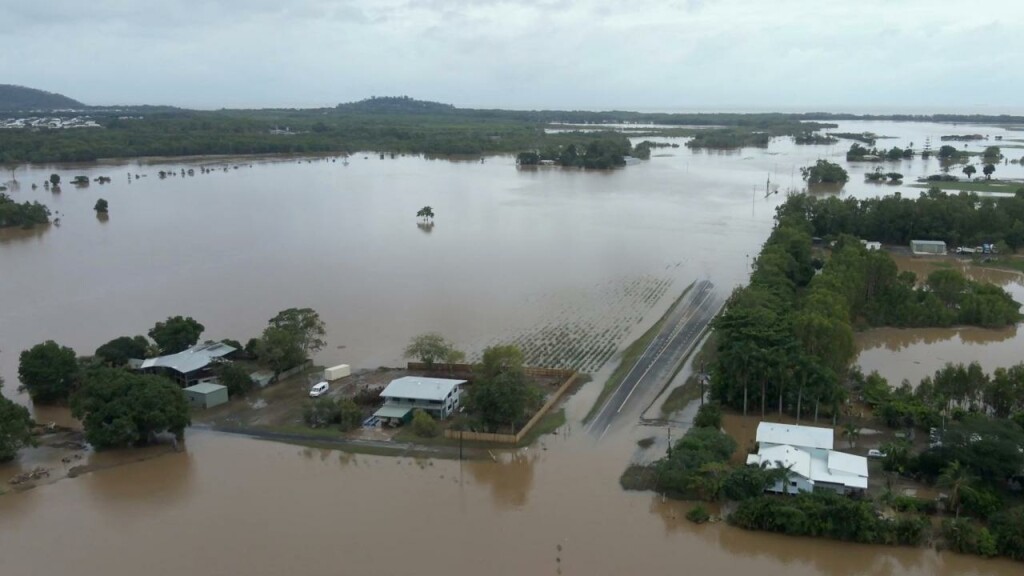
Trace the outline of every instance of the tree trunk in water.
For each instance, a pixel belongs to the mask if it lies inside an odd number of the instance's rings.
[[[818,421],[819,413],[820,400],[816,399],[815,401],[814,422],[815,423],[819,422]]]

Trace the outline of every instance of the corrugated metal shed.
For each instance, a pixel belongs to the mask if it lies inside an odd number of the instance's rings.
[[[178,353],[143,360],[137,367],[143,369],[162,367],[171,369],[184,374],[198,370],[208,365],[213,359],[220,358],[235,351],[235,347],[219,342],[200,344]]]

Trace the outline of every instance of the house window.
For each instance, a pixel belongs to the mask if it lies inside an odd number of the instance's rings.
[[[795,487],[797,486],[797,482],[795,481],[791,481],[790,484],[791,487]]]

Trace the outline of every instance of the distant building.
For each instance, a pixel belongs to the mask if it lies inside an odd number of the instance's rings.
[[[792,493],[826,489],[842,494],[862,492],[867,489],[868,481],[867,458],[833,450],[833,430],[824,428],[761,422],[757,430],[758,453],[747,456],[747,464],[769,468],[789,468],[791,473],[788,483],[778,482],[766,491],[779,493]]]
[[[144,372],[164,375],[172,378],[185,387],[190,386],[213,375],[212,371],[213,365],[237,349],[221,342],[209,342],[194,346],[179,353],[141,360],[135,359],[129,361],[129,366]]]
[[[419,409],[423,410],[438,420],[443,420],[458,410],[464,380],[406,376],[392,381],[379,395],[384,399],[384,405],[373,415],[385,424],[398,425],[410,421],[414,410]]]
[[[911,240],[910,247],[913,254],[918,255],[944,255],[948,252],[945,241],[924,240]]]

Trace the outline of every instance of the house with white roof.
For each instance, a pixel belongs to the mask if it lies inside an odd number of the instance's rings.
[[[790,470],[790,476],[786,482],[780,481],[767,490],[778,493],[793,493],[818,489],[829,489],[844,495],[867,490],[868,480],[867,458],[833,450],[834,436],[832,429],[796,425],[761,422],[757,430],[758,453],[747,456],[747,464],[768,468],[785,468]]]
[[[406,376],[391,381],[380,395],[384,400],[384,404],[374,415],[382,424],[397,425],[410,421],[414,410],[421,409],[440,421],[458,411],[463,385],[468,381],[464,380]]]

